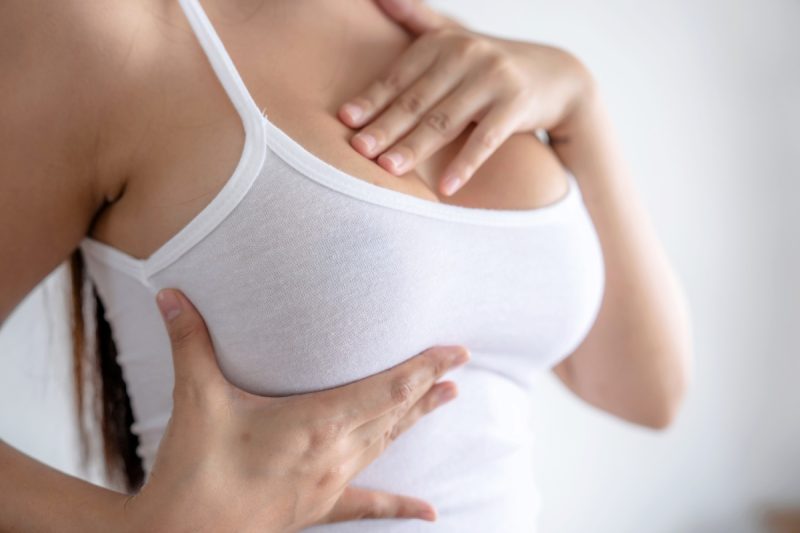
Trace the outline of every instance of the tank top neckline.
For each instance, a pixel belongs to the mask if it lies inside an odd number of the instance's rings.
[[[117,248],[86,235],[81,242],[81,247],[97,258],[133,276],[148,285],[147,279],[168,266],[200,241],[228,216],[249,191],[268,159],[277,156],[301,175],[346,196],[398,211],[448,222],[500,227],[517,227],[532,226],[557,220],[580,198],[580,192],[575,176],[567,169],[568,191],[554,202],[531,209],[498,209],[467,207],[428,200],[374,184],[345,172],[313,154],[270,120],[266,111],[259,108],[203,8],[198,0],[178,0],[211,66],[240,117],[244,127],[244,143],[239,160],[230,177],[209,203],[182,228],[146,258],[136,258]]]

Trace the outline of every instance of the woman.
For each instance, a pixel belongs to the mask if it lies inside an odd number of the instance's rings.
[[[443,372],[465,362],[469,355],[461,346],[430,349],[389,370],[347,386],[283,399],[251,395],[233,385],[220,373],[208,332],[201,316],[180,291],[161,290],[154,301],[163,314],[174,360],[174,404],[149,481],[132,496],[97,487],[53,470],[0,442],[0,531],[113,531],[238,530],[245,526],[265,531],[293,531],[307,524],[380,517],[435,519],[435,508],[416,498],[349,486],[345,484],[422,416],[456,396],[453,381],[434,383]],[[18,144],[7,137],[0,158],[3,175],[0,198],[24,210],[6,209],[2,226],[8,230],[21,220],[34,235],[4,230],[1,249],[18,251],[15,260],[4,254],[0,308],[0,325],[30,287],[70,245],[70,233],[85,213],[74,201],[56,202],[50,212],[66,224],[27,224],[24,206],[35,200],[38,184],[52,192],[54,181],[34,179],[21,188],[20,174],[42,177],[49,164],[36,155],[48,151],[41,143],[48,130],[39,129],[38,117],[70,93],[61,91],[62,72],[51,63],[59,40],[81,35],[86,26],[76,23],[71,33],[52,39],[34,31],[47,16],[43,5],[21,3],[5,6],[3,35],[9,38],[2,48],[19,54],[3,56],[4,80],[23,85],[25,75],[42,67],[58,89],[52,99],[44,98],[31,109],[16,106],[32,95],[40,96],[54,86],[40,81],[27,92],[8,94],[3,106],[3,128],[16,126]],[[102,389],[103,433],[107,464],[114,474],[124,474],[127,487],[139,489],[143,472],[130,426],[131,413],[102,302],[98,299],[97,348]],[[73,278],[77,290],[76,377],[82,375],[81,255],[72,254]],[[86,193],[94,183],[73,163],[66,163],[63,172],[53,174],[70,192]],[[56,235],[57,247],[26,247],[25,243],[39,236]],[[59,4],[55,15],[66,22],[83,3]],[[41,60],[30,71],[16,63],[35,47]],[[61,155],[70,142],[62,129],[48,145]],[[81,134],[92,129],[80,114],[68,117],[73,131]],[[79,62],[86,60],[87,49],[77,47]],[[81,99],[94,91],[83,86]]]
[[[115,333],[145,469],[153,473],[172,405],[168,392],[174,379],[164,347],[169,345],[150,297],[163,286],[183,288],[208,322],[222,371],[234,384],[251,393],[278,395],[310,392],[347,383],[388,368],[431,345],[458,343],[470,347],[472,361],[452,374],[460,389],[460,400],[428,416],[353,480],[359,486],[422,497],[437,506],[439,531],[529,531],[535,515],[524,391],[534,373],[549,367],[585,401],[635,423],[663,428],[673,417],[684,387],[690,338],[681,293],[634,190],[591,76],[571,55],[545,46],[495,39],[470,32],[422,7],[385,2],[387,13],[407,23],[407,34],[366,0],[348,6],[326,1],[203,1],[129,3],[106,13],[73,8],[70,20],[108,47],[93,46],[81,59],[83,78],[68,75],[76,64],[49,58],[66,70],[55,87],[60,113],[42,108],[39,128],[28,127],[14,153],[35,153],[49,139],[48,165],[92,174],[91,187],[59,195],[74,207],[72,218],[24,220],[14,242],[37,242],[57,229],[61,251],[36,264],[46,272],[79,242]],[[414,531],[421,522],[395,520],[323,526],[331,530]],[[47,198],[35,199],[36,182],[28,184],[19,212],[50,212]],[[536,129],[548,130],[550,148],[529,134]],[[458,176],[457,193],[441,177]],[[85,96],[64,107],[64,94]]]

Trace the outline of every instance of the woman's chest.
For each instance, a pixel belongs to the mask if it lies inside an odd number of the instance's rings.
[[[371,27],[355,26],[345,38],[337,31],[310,33],[314,37],[286,41],[292,33],[291,28],[272,31],[253,31],[255,20],[246,26],[231,25],[218,18],[214,22],[253,99],[277,126],[315,155],[352,176],[385,188],[434,202],[499,209],[521,209],[538,207],[562,198],[566,188],[565,172],[551,151],[533,135],[517,135],[508,140],[463,189],[451,198],[439,197],[437,183],[442,170],[466,140],[469,130],[411,172],[399,178],[356,152],[348,142],[354,132],[336,118],[337,107],[385,73],[410,40],[387,20],[375,19]],[[146,92],[142,107],[131,114],[131,121],[146,123],[135,154],[136,168],[130,175],[123,195],[99,214],[92,235],[137,257],[146,257],[196,216],[223,188],[241,158],[244,142],[243,122],[196,41],[172,41],[172,49],[154,69],[153,90]]]
[[[352,154],[343,135],[336,146],[336,128],[327,94],[279,89],[299,82],[288,69],[265,81],[251,69],[245,81],[260,108],[267,101],[274,120],[290,134],[263,120],[252,104],[242,117],[247,133],[244,146],[239,145],[242,130],[226,96],[240,104],[244,94],[230,63],[220,69],[220,48],[209,53],[227,93],[202,71],[180,78],[196,81],[183,89],[183,99],[164,107],[163,123],[175,134],[170,147],[154,126],[150,177],[170,167],[193,177],[216,174],[231,177],[219,192],[210,187],[201,193],[214,199],[182,230],[146,261],[136,261],[87,242],[87,250],[112,260],[151,291],[164,287],[179,287],[199,309],[210,328],[221,366],[236,384],[258,393],[289,393],[335,386],[383,370],[433,345],[460,342],[481,354],[472,363],[515,380],[533,369],[547,367],[571,350],[590,327],[601,298],[603,280],[600,247],[573,177],[548,206],[528,205],[519,210],[488,205],[464,207],[409,194],[371,181],[354,168],[375,165]],[[538,182],[521,160],[499,162],[498,185],[485,191],[503,191],[509,200],[534,200],[512,185],[514,168],[524,172],[528,183]],[[161,176],[167,187],[155,200],[162,209],[192,203],[199,195],[173,196],[181,181]],[[126,285],[121,277],[115,307],[122,325],[135,310],[122,304]],[[139,336],[131,335],[127,352],[134,353]],[[236,169],[208,170],[221,161]],[[139,217],[139,223],[152,223],[157,217]],[[157,312],[148,296],[148,312]],[[477,175],[475,185],[485,182]]]
[[[302,179],[288,170],[260,176],[251,193],[223,223],[171,265],[149,278],[153,288],[178,287],[190,297],[210,326],[221,366],[230,379],[245,389],[264,394],[297,393],[339,385],[378,372],[436,344],[463,343],[475,351],[474,364],[516,380],[555,363],[585,334],[593,319],[602,290],[602,259],[590,222],[576,195],[548,210],[528,212],[525,224],[501,226],[479,223],[477,214],[470,212],[473,224],[455,218],[454,212],[437,210],[423,215],[328,190],[315,181]]]

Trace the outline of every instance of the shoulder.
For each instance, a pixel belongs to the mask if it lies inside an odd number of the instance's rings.
[[[162,0],[7,0],[0,4],[0,110],[4,122],[26,146],[26,150],[46,152],[50,158],[60,158],[59,165],[65,177],[73,173],[71,186],[86,184],[95,189],[97,197],[110,195],[122,170],[117,168],[120,148],[124,142],[120,135],[119,125],[123,118],[123,106],[131,103],[137,84],[143,85],[157,56],[157,48],[163,34],[159,13],[168,9],[169,2]],[[94,173],[70,171],[91,163]]]
[[[16,83],[27,92],[34,92],[41,96],[53,96],[37,102],[42,105],[59,104],[65,101],[86,99],[87,91],[100,94],[107,87],[117,73],[114,68],[131,50],[127,48],[146,10],[132,0],[107,1],[95,0],[60,0],[56,2],[39,0],[6,0],[0,7],[0,74],[5,82]],[[60,92],[65,88],[81,89],[79,92]],[[102,83],[101,87],[91,89],[98,82]]]
[[[70,255],[86,232],[98,210],[119,185],[116,172],[109,154],[120,145],[110,127],[122,95],[127,94],[132,77],[127,66],[131,60],[142,56],[130,49],[137,35],[137,21],[146,20],[147,0],[2,0],[0,4],[0,167],[0,225],[7,230],[0,233],[0,250],[14,250],[8,261],[0,262],[0,321],[32,287]]]

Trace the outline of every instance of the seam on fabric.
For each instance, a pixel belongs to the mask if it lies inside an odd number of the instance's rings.
[[[140,282],[144,283],[144,270],[142,261],[122,253],[118,250],[100,241],[86,237],[80,241],[78,245],[82,252],[96,260],[126,274]]]
[[[197,0],[178,0],[214,72],[241,119],[244,131],[244,142],[237,166],[223,187],[207,206],[176,234],[144,261],[144,274],[147,279],[167,267],[198,243],[226,218],[242,200],[260,174],[266,155],[266,146],[263,116],[244,83],[225,47]]]
[[[99,260],[132,276],[152,291],[157,289],[148,281],[151,277],[171,264],[197,244],[231,214],[251,188],[263,167],[267,152],[264,116],[247,89],[233,62],[197,0],[179,0],[180,5],[209,63],[241,120],[244,132],[243,146],[235,168],[223,186],[207,205],[176,233],[145,259],[136,258],[118,249],[87,236],[81,241],[81,245]]]
[[[553,203],[536,208],[519,210],[472,208],[430,201],[376,185],[351,175],[341,170],[311,153],[265,117],[266,140],[272,152],[305,177],[340,193],[375,204],[406,212],[448,221],[494,226],[523,226],[549,222],[555,220],[566,212],[571,205],[579,203],[580,193],[576,177],[567,169],[568,190],[562,197]]]

